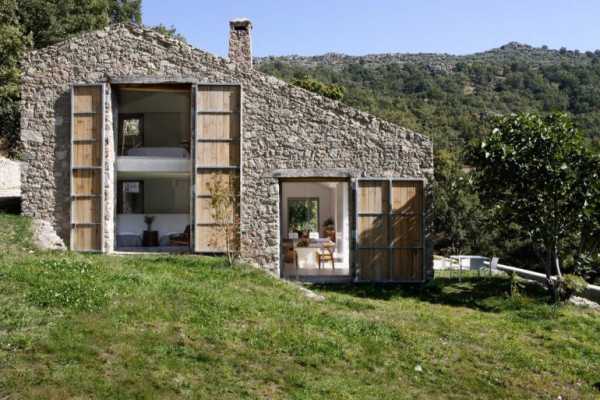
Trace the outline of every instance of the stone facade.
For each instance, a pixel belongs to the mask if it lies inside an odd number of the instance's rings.
[[[430,182],[433,175],[432,142],[424,136],[339,103],[306,91],[254,70],[247,63],[234,63],[193,48],[188,45],[135,25],[114,25],[103,30],[84,34],[50,47],[29,53],[23,63],[22,104],[22,137],[28,166],[22,178],[23,210],[25,214],[50,221],[62,238],[68,243],[69,231],[69,195],[70,87],[76,83],[109,83],[121,80],[162,81],[200,83],[239,83],[242,88],[241,191],[241,228],[244,239],[243,255],[270,270],[277,271],[279,263],[279,176],[286,171],[314,171],[315,175],[343,174],[352,178],[371,177],[421,178],[425,180],[427,211],[431,203]],[[114,152],[106,151],[105,156],[105,218],[109,229],[105,229],[105,248],[110,251],[114,237],[113,222],[114,192],[112,188]],[[113,128],[110,85],[106,85],[105,147],[113,148]],[[431,247],[428,239],[427,260],[431,261]],[[428,233],[431,219],[427,212],[426,227]]]

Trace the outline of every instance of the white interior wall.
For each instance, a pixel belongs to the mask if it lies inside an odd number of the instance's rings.
[[[345,260],[349,260],[349,248],[350,230],[348,186],[347,182],[338,182],[336,186],[336,237],[342,240],[337,240],[336,247],[337,254],[342,254]]]
[[[186,227],[190,222],[190,214],[175,214],[172,213],[168,214],[117,214],[117,234],[122,233],[132,233],[142,235],[142,232],[146,230],[147,226],[144,221],[144,216],[149,215],[154,216],[155,218],[152,224],[152,230],[156,230],[159,231],[159,236],[162,236],[173,233],[183,233]]]
[[[323,222],[330,217],[334,219],[336,230],[336,256],[342,258],[342,262],[346,265],[349,260],[350,244],[350,226],[349,205],[348,182],[282,182],[282,201],[281,232],[282,238],[287,238],[288,234],[288,198],[315,197],[319,198],[320,213],[319,214],[320,236],[323,236]]]

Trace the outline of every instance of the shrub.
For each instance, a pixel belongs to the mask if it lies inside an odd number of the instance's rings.
[[[335,100],[341,100],[344,95],[344,88],[341,86],[333,84],[326,84],[317,80],[306,77],[299,79],[293,79],[292,84],[321,95]]]
[[[565,301],[574,295],[578,295],[584,292],[587,287],[587,283],[584,279],[579,276],[570,274],[565,274],[562,278],[558,283],[560,300]]]

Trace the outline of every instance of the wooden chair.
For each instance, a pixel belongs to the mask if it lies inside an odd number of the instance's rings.
[[[321,264],[325,265],[326,262],[331,262],[332,268],[335,271],[335,264],[334,253],[335,243],[323,243],[323,248],[319,250],[317,254],[317,258],[318,268],[321,269]]]
[[[190,244],[190,229],[191,231],[190,225],[187,225],[183,233],[179,235],[175,235],[170,238],[170,245],[175,246],[189,246]]]

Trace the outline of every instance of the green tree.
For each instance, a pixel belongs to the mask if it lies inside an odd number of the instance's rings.
[[[74,34],[103,28],[111,23],[128,22],[141,23],[141,0],[90,0],[86,1],[74,0],[18,0],[18,17],[24,33],[31,33],[35,48],[41,48],[63,40]]]
[[[292,80],[292,84],[321,95],[335,100],[341,100],[344,95],[344,91],[342,87],[338,85],[332,84],[326,84],[315,79],[309,78],[305,76],[303,77]]]
[[[442,253],[457,254],[481,250],[482,243],[486,238],[482,231],[482,226],[484,222],[484,217],[478,196],[473,187],[470,174],[460,161],[456,153],[446,150],[436,151],[435,160],[435,171],[433,187],[434,193],[434,237],[436,250]]]
[[[29,48],[31,41],[30,36],[24,35],[18,22],[16,0],[0,0],[0,153],[7,152],[16,148],[19,119],[18,111],[20,94],[19,90],[20,72],[18,64],[24,52]]]
[[[516,223],[538,248],[543,257],[548,286],[557,298],[561,275],[561,257],[569,247],[573,237],[581,237],[584,227],[596,224],[600,217],[597,212],[597,199],[593,198],[600,184],[600,161],[586,147],[582,136],[565,114],[555,114],[544,117],[534,114],[523,113],[499,118],[492,132],[477,145],[470,148],[470,161],[477,168],[476,181],[482,203],[494,209],[499,223]],[[558,285],[550,277],[555,273],[558,277]]]
[[[76,33],[102,28],[110,23],[123,22],[134,22],[141,23],[141,0],[91,0],[87,1],[75,0],[0,0],[0,152],[14,155],[17,149],[19,125],[19,115],[20,77],[19,62],[25,51],[32,47],[41,48],[63,40]]]

